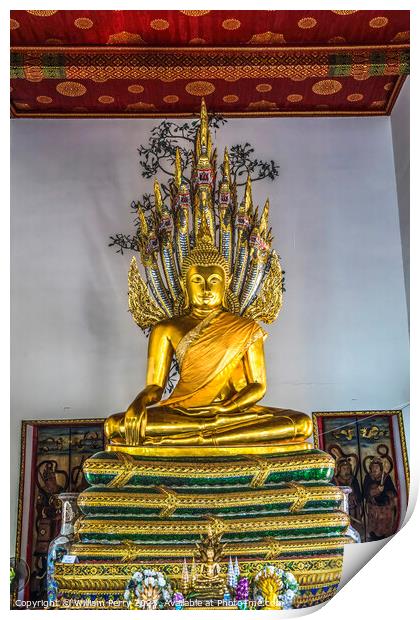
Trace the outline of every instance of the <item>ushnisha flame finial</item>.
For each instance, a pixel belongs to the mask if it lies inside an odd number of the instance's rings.
[[[140,205],[139,212],[139,246],[141,259],[145,270],[147,286],[142,280],[134,259],[130,269],[129,282],[130,308],[137,323],[144,329],[162,320],[162,313],[169,318],[183,313],[183,280],[188,266],[194,264],[217,264],[223,267],[229,287],[230,311],[269,323],[276,319],[282,303],[282,273],[277,253],[271,249],[272,235],[268,227],[269,203],[267,198],[260,219],[253,204],[251,176],[248,176],[242,201],[238,204],[236,183],[231,173],[229,153],[225,148],[220,180],[217,184],[216,152],[212,146],[207,109],[203,98],[200,113],[200,123],[196,137],[191,176],[183,176],[181,153],[176,148],[170,205],[165,203],[158,180],[154,180],[155,209],[152,218],[146,219]]]

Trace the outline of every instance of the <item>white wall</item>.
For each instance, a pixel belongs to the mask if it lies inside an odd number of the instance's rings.
[[[409,77],[407,77],[396,102],[391,115],[391,121],[397,191],[400,228],[407,306],[407,311],[409,316],[410,288],[410,94]]]
[[[269,387],[265,402],[306,411],[397,408],[408,400],[408,334],[390,118],[232,119],[218,134],[219,154],[225,144],[248,140],[255,146],[258,156],[275,159],[280,165],[280,176],[274,183],[264,182],[255,185],[255,195],[261,205],[267,194],[271,196],[271,221],[286,277],[285,303],[277,324],[267,327],[270,335],[266,345]],[[124,409],[144,383],[146,341],[127,313],[126,276],[131,253],[122,257],[107,247],[109,234],[130,230],[129,203],[152,185],[140,178],[136,147],[145,140],[156,120],[13,120],[12,125],[12,436],[12,525],[15,513],[19,458],[19,430],[21,419],[100,417]]]
[[[410,88],[409,77],[407,77],[392,111],[391,120],[395,172],[396,182],[402,255],[408,322],[410,322]],[[405,431],[408,439],[410,436],[410,407],[409,402],[403,411]],[[407,447],[410,453],[410,442]]]

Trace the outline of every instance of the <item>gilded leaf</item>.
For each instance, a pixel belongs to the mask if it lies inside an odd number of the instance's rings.
[[[274,249],[271,255],[269,272],[264,279],[260,290],[255,300],[249,305],[244,313],[244,316],[270,324],[276,320],[282,305],[282,270],[280,264],[279,258]]]
[[[128,301],[129,309],[135,322],[143,331],[153,326],[167,317],[163,311],[153,300],[150,295],[146,284],[140,275],[135,256],[131,261],[128,277]]]

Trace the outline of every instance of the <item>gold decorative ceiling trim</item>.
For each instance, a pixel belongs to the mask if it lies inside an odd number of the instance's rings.
[[[123,112],[119,113],[107,113],[73,112],[53,113],[31,111],[27,112],[19,111],[11,103],[11,113],[13,117],[20,118],[198,118],[200,113],[185,113],[181,112],[177,113],[166,112],[152,113],[148,112],[130,113]],[[343,117],[360,116],[387,116],[390,112],[386,110],[340,111],[327,110],[311,111],[273,111],[221,112],[216,109],[211,113],[228,118],[288,117],[318,117],[339,116]],[[404,81],[405,77],[401,79]]]
[[[11,77],[16,83],[37,82],[53,85],[60,95],[82,96],[89,81],[96,84],[116,80],[122,82],[147,80],[158,83],[170,83],[180,92],[166,94],[162,99],[165,104],[178,103],[184,90],[192,96],[213,93],[216,88],[211,81],[204,83],[203,79],[246,84],[249,80],[262,79],[280,85],[285,80],[322,79],[311,87],[315,94],[330,95],[339,91],[349,78],[359,80],[387,78],[394,78],[386,96],[373,100],[360,110],[357,105],[350,109],[337,104],[329,107],[308,102],[307,109],[281,108],[281,104],[271,101],[247,101],[244,107],[230,110],[223,107],[223,103],[238,103],[239,97],[231,93],[212,102],[213,112],[229,117],[356,116],[379,116],[389,114],[409,70],[409,43],[380,45],[291,46],[265,47],[191,47],[95,46],[44,46],[20,45],[11,47]],[[173,109],[145,102],[126,101],[124,108],[105,112],[97,108],[51,110],[41,109],[13,99],[11,105],[11,116],[17,118],[185,118],[194,116],[186,106]],[[96,97],[100,104],[115,103],[115,92],[97,92]],[[53,102],[52,92],[35,92],[36,102],[47,105]],[[288,94],[287,101],[293,103],[302,101],[304,95]],[[363,94],[357,99],[342,90],[348,102],[362,101]],[[207,93],[194,91],[198,84],[209,88]],[[324,89],[324,84],[329,85],[330,93]],[[191,80],[187,85],[181,82]]]
[[[363,71],[373,77],[403,75],[408,73],[409,60],[406,46],[358,47],[350,46],[346,47],[309,49],[301,47],[271,50],[258,50],[246,48],[231,49],[189,50],[178,49],[174,51],[154,49],[134,48],[130,50],[110,50],[101,46],[89,51],[84,48],[52,47],[48,49],[28,46],[11,48],[11,78],[16,79],[29,79],[27,71],[39,72],[34,81],[57,78],[70,80],[85,79],[97,81],[99,71],[102,81],[113,79],[150,79],[162,81],[221,79],[229,81],[243,79],[261,79],[335,77],[352,77]]]
[[[205,96],[210,109],[226,117],[319,116],[375,116],[389,114],[403,82],[399,77],[409,75],[409,11],[198,11],[59,11],[47,18],[38,19],[23,11],[11,11],[11,91],[12,112],[16,117],[62,118],[188,118],[198,112],[201,97]]]

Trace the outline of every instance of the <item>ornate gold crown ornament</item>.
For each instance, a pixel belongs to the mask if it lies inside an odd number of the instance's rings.
[[[225,271],[227,288],[226,306],[232,313],[269,323],[276,319],[282,304],[282,272],[278,255],[271,248],[273,237],[268,226],[269,204],[267,200],[260,216],[258,207],[253,206],[251,180],[248,175],[243,201],[238,205],[236,184],[231,180],[229,154],[225,148],[222,177],[216,190],[217,168],[216,149],[212,148],[205,103],[202,99],[200,125],[197,134],[190,180],[182,175],[180,151],[176,150],[174,178],[170,181],[170,206],[164,204],[159,183],[154,181],[155,208],[151,222],[146,219],[142,206],[138,202],[139,232],[139,249],[146,276],[146,283],[140,275],[135,257],[131,261],[128,280],[129,286],[129,309],[140,328],[146,330],[162,320],[186,313],[185,276],[191,265],[219,265]]]

